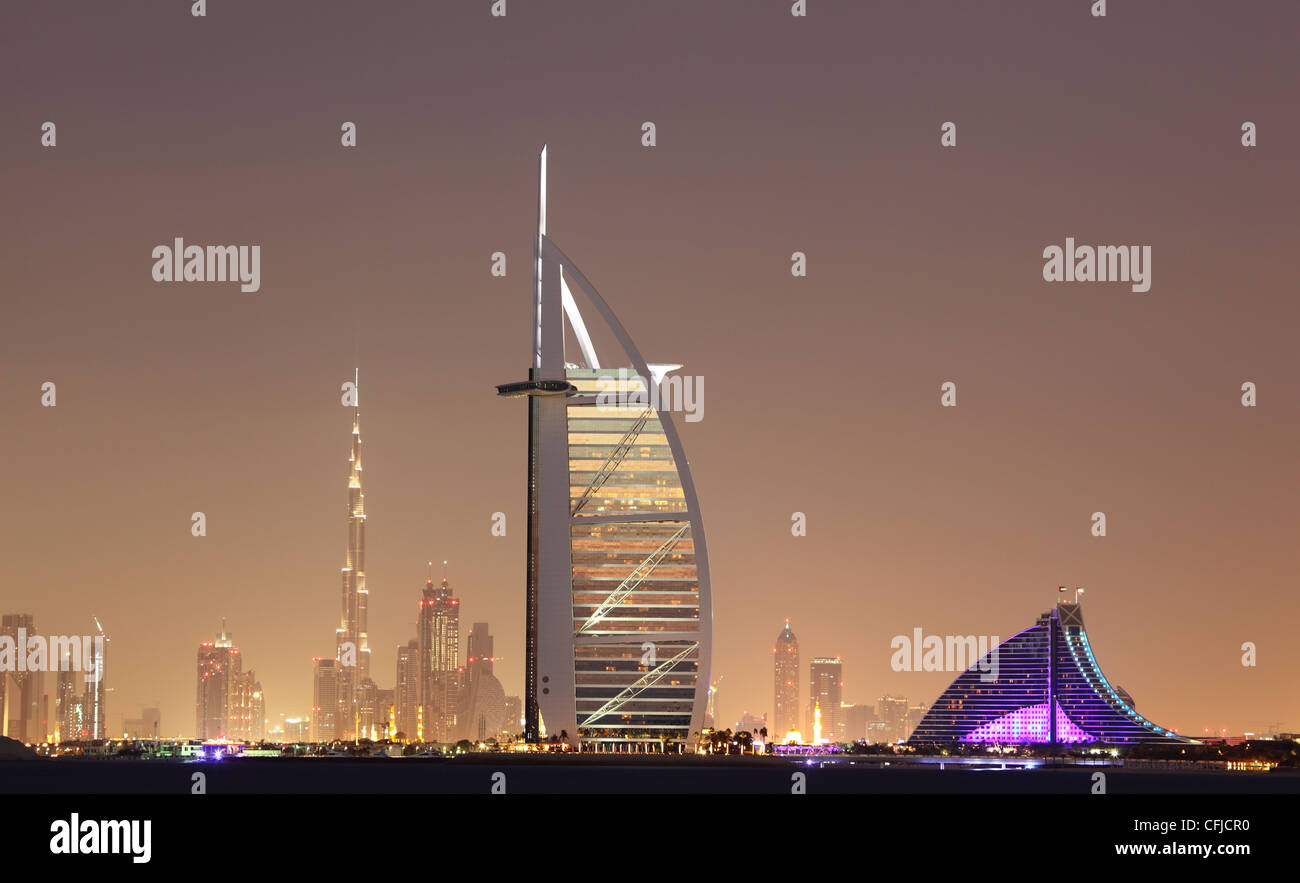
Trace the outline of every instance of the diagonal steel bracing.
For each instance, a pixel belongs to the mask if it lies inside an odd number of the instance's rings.
[[[604,484],[618,467],[643,429],[653,409],[647,407],[616,446],[582,495],[573,505],[570,515],[575,515]]]
[[[578,630],[579,634],[585,632],[602,619],[613,609],[642,584],[672,550],[689,529],[691,525],[687,521],[677,531],[641,562],[597,608]]]
[[[670,659],[660,664],[608,701],[584,720],[580,726],[586,727],[601,717],[614,712],[645,690],[657,683],[673,670],[677,663],[688,656],[700,646],[696,641]]]

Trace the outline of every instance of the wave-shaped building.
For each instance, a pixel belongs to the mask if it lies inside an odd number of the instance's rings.
[[[681,366],[647,364],[625,329],[587,278],[546,234],[546,148],[540,156],[539,218],[534,265],[532,360],[529,380],[498,386],[498,395],[529,398],[528,531],[525,673],[525,738],[537,742],[543,734],[602,750],[661,750],[687,741],[703,727],[708,695],[712,616],[707,551],[693,479],[670,413],[658,408],[657,388],[664,374]],[[617,369],[599,359],[575,292],[615,339],[622,351]],[[566,331],[576,340],[580,365],[565,358]]]
[[[1096,742],[1120,744],[1193,742],[1138,715],[1127,693],[1110,684],[1094,658],[1078,602],[1062,602],[1039,617],[1034,625],[998,645],[957,678],[933,704],[907,740],[911,743],[1033,743],[1072,744]]]

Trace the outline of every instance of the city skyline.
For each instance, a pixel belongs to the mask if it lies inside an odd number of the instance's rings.
[[[449,628],[430,629],[430,635],[435,631],[443,634],[438,646],[447,645],[436,654],[429,650],[421,650],[419,656],[426,661],[420,668],[429,670],[433,675],[421,677],[420,695],[428,699],[435,691],[433,683],[441,677],[444,682],[436,691],[445,698],[435,701],[452,710],[434,716],[431,722],[425,724],[424,739],[436,741],[454,741],[463,732],[464,724],[455,722],[455,707],[464,695],[458,673],[463,674],[466,670],[459,665],[460,644],[458,624],[459,618],[458,599],[452,598],[446,576],[435,593],[431,574],[426,581],[424,600],[420,601],[421,615],[416,634],[425,634],[426,608],[436,604],[445,607],[451,604],[454,611],[452,615],[453,625]],[[351,602],[353,610],[360,609],[360,614],[354,613],[352,623],[364,623],[365,603],[356,604],[358,592],[352,585],[360,585],[360,595],[365,595],[364,560],[364,494],[361,489],[360,442],[358,388],[355,379],[353,383],[352,450],[349,459],[349,489],[347,541],[347,564],[344,568],[344,599],[345,611]],[[325,740],[337,738],[352,738],[345,721],[345,709],[349,707],[346,697],[349,690],[345,668],[334,658],[333,679],[327,689],[337,697],[338,716],[321,731],[317,720],[318,708],[313,704],[310,714],[313,737]],[[87,687],[84,704],[90,715],[89,729],[84,731],[98,734],[95,738],[112,738],[115,734],[111,725],[113,718],[122,720],[122,731],[130,730],[131,724],[141,722],[131,719],[134,708],[116,709],[108,719],[98,718],[105,703],[104,682]],[[820,664],[833,664],[837,673],[842,669],[842,660],[838,657],[832,658],[815,657],[809,664],[810,689],[806,707],[802,711],[796,708],[793,713],[798,726],[791,729],[801,730],[806,739],[811,739],[816,687],[820,679],[814,667]],[[833,711],[825,711],[822,716],[823,736],[844,731],[840,707],[835,707]],[[340,649],[349,636],[354,640],[359,636],[362,646],[366,644],[366,631],[358,625],[350,625],[345,613],[344,625],[336,630]],[[778,652],[782,646],[782,640],[787,634],[794,644],[793,683],[797,703],[799,677],[798,644],[789,630],[789,619],[786,618],[784,635],[778,637]],[[853,696],[855,702],[844,701],[843,708],[861,704],[861,700],[881,691],[870,687],[856,687]],[[47,687],[44,695],[53,708],[57,693],[63,692],[63,685],[54,672],[41,673],[57,685],[53,694]],[[450,658],[452,677],[449,681],[445,672],[432,673],[434,656]],[[315,683],[321,674],[323,658],[313,658],[314,670],[313,703],[319,700],[319,684]],[[1202,730],[1171,727],[1173,732],[1193,738],[1202,734]],[[721,729],[729,718],[736,716],[730,708],[718,717],[715,725]],[[6,620],[22,618],[29,623],[33,621],[32,615],[14,612],[5,614]],[[216,647],[232,647],[226,635],[223,616],[223,628]],[[238,733],[238,738],[249,739],[253,730],[246,721]],[[278,715],[281,719],[302,713],[300,709],[279,710]],[[1203,728],[1203,735],[1233,732],[1227,728]],[[176,731],[177,735],[197,735],[201,738],[208,737],[200,723],[193,734]],[[50,731],[54,731],[59,716],[53,710],[48,714]],[[771,716],[779,705],[778,699],[770,709],[758,708],[758,713]],[[921,700],[923,709],[932,699],[912,693],[910,700]],[[395,695],[396,683],[401,681],[401,668],[399,659],[399,674],[393,689],[383,691],[391,696]],[[465,635],[467,659],[471,650],[472,634]],[[1286,729],[1275,722],[1269,727],[1264,727],[1263,731]],[[357,675],[357,679],[367,681],[372,689],[376,687],[375,682]],[[839,681],[835,691],[842,696],[843,681]],[[270,720],[264,716],[262,733],[269,726]],[[258,700],[262,698],[260,682],[256,685]],[[353,562],[362,563],[353,576]],[[143,706],[145,714],[158,710]],[[357,705],[355,699],[350,703],[354,713]],[[919,720],[913,718],[909,726],[915,726]],[[97,619],[92,617],[95,626],[101,630]],[[217,738],[231,738],[226,733]],[[885,692],[881,699],[891,698]],[[777,733],[772,733],[769,738],[777,738]],[[355,695],[357,690],[353,687],[350,691]],[[1120,688],[1127,700],[1127,693]],[[209,642],[202,646],[214,646]],[[424,704],[427,710],[432,704]],[[203,663],[200,659],[201,675]],[[367,647],[365,658],[369,655]]]
[[[267,690],[270,718],[301,716],[313,704],[309,660],[335,651],[328,634],[339,627],[340,446],[353,414],[339,403],[340,384],[365,372],[370,677],[390,688],[427,560],[444,560],[473,620],[493,623],[497,676],[512,696],[524,685],[521,561],[528,541],[521,409],[493,400],[493,385],[521,373],[520,293],[532,275],[537,147],[551,144],[554,226],[645,351],[679,360],[709,382],[704,420],[678,424],[708,521],[720,721],[772,710],[771,638],[791,616],[805,654],[843,658],[846,702],[891,695],[932,702],[952,674],[891,670],[891,638],[904,634],[1000,635],[1062,582],[1086,586],[1097,655],[1150,718],[1181,732],[1300,730],[1288,580],[1297,569],[1300,408],[1289,393],[1300,381],[1291,334],[1300,317],[1289,279],[1298,126],[1287,59],[1297,11],[1240,15],[1228,29],[1210,4],[1187,4],[1171,37],[1166,11],[1134,7],[1101,23],[1073,10],[1019,5],[1003,16],[957,7],[935,22],[918,9],[844,9],[798,22],[726,0],[705,7],[668,0],[625,28],[597,4],[515,5],[505,23],[470,10],[399,9],[369,21],[359,46],[350,14],[265,9],[253,30],[217,16],[185,31],[152,9],[74,15],[53,7],[30,10],[0,56],[14,98],[0,112],[0,161],[11,171],[13,232],[0,246],[9,274],[0,395],[13,471],[3,529],[10,573],[0,611],[32,614],[43,632],[89,634],[96,614],[110,631],[108,729],[160,707],[164,733],[192,719],[194,646],[228,616]],[[185,241],[261,243],[261,288],[152,282],[150,248]],[[1152,288],[1045,283],[1042,250],[1067,240],[1150,244]],[[544,38],[562,34],[593,48],[558,70]],[[1203,652],[1204,688],[1186,689],[1185,647]],[[753,53],[726,59],[709,48],[734,39],[739,21]],[[190,61],[222,76],[191,81],[173,75]],[[109,55],[111,45],[141,47],[128,69]],[[39,146],[39,124],[59,123],[58,147]],[[339,146],[339,125],[357,122],[358,148]],[[1241,147],[1245,119],[1259,123],[1259,146]],[[1244,381],[1259,384],[1258,408],[1240,406]],[[940,147],[940,126],[953,119],[959,146]],[[959,387],[957,408],[939,405],[945,381]],[[44,382],[58,384],[57,408],[39,404]],[[791,276],[792,252],[807,253],[808,276]],[[643,121],[659,125],[654,149],[640,144]],[[1107,536],[1090,534],[1095,511],[1109,516]],[[1245,642],[1258,647],[1258,666],[1241,664]],[[194,512],[206,514],[206,536],[190,533]],[[230,63],[231,40],[247,47],[246,61]],[[806,515],[806,536],[791,535],[793,514]]]

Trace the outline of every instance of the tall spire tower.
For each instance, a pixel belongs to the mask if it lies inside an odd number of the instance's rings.
[[[348,484],[347,548],[345,565],[342,570],[342,621],[336,633],[339,672],[340,733],[345,739],[355,736],[357,715],[356,696],[358,688],[370,675],[370,653],[368,645],[368,592],[365,579],[365,513],[362,480],[362,447],[360,429],[359,370],[354,385],[354,410]]]
[[[538,216],[532,298],[531,363],[527,380],[497,386],[498,395],[528,399],[528,541],[525,576],[525,739],[531,743],[554,736],[576,747],[581,743],[616,750],[674,751],[686,747],[705,724],[712,641],[712,603],[703,524],[691,472],[670,413],[646,402],[665,370],[681,367],[647,363],[601,294],[547,235],[547,149],[539,155]],[[579,297],[619,345],[603,368],[579,305]],[[566,330],[576,339],[578,366],[565,357]]]
[[[771,731],[769,735],[775,744],[783,744],[788,733],[800,730],[799,717],[799,674],[800,668],[799,643],[790,626],[788,617],[774,645],[774,698]]]

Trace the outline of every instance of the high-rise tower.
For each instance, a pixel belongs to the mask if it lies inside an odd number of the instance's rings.
[[[201,643],[197,651],[196,686],[196,722],[195,737],[201,739],[233,739],[231,699],[235,694],[235,683],[242,672],[242,662],[239,651],[226,631],[224,619],[221,632],[215,641]]]
[[[445,577],[436,589],[430,576],[421,599],[417,636],[420,671],[420,697],[424,741],[452,741],[455,731],[458,696],[460,689],[459,652],[459,603]]]
[[[506,726],[506,705],[504,688],[494,674],[494,640],[489,631],[489,623],[475,622],[468,636],[466,663],[462,679],[460,699],[457,711],[457,726],[460,738],[481,741],[497,737]]]
[[[12,669],[0,670],[0,734],[25,742],[37,743],[46,739],[48,726],[43,711],[43,671],[27,669],[25,665],[15,665]],[[30,614],[4,614],[0,624],[0,635],[6,636],[14,642],[17,657],[27,657],[26,636],[35,635],[34,616]]]
[[[773,726],[769,737],[777,744],[781,744],[788,733],[799,729],[799,645],[787,619],[774,648],[774,705],[772,718]]]
[[[841,712],[843,679],[841,658],[815,657],[810,662],[810,687],[808,725],[804,735],[811,735],[815,711],[820,708],[821,737],[830,743],[843,740],[843,730]]]
[[[56,741],[78,741],[82,739],[84,694],[78,693],[76,689],[69,651],[62,652],[56,686]],[[77,674],[78,679],[82,676]]]
[[[91,616],[98,633],[92,644],[92,653],[91,660],[85,663],[87,667],[83,705],[84,713],[83,726],[86,734],[84,738],[95,740],[102,740],[108,737],[106,706],[106,695],[108,691],[106,680],[107,651],[111,638],[104,631],[97,617]]]
[[[347,527],[347,549],[345,565],[342,570],[342,620],[336,635],[337,646],[339,715],[337,721],[339,738],[352,738],[356,736],[358,716],[357,692],[362,682],[370,677],[370,654],[367,629],[368,592],[365,577],[365,531],[366,519],[362,481],[362,449],[360,427],[358,375],[353,391],[354,412],[348,482]]]
[[[221,739],[233,741],[248,741],[256,738],[260,720],[264,725],[264,706],[259,710],[263,700],[261,688],[253,671],[244,671],[240,649],[234,645],[223,619],[221,632],[215,641],[200,643],[197,654],[196,691],[196,737],[200,739]]]
[[[337,721],[338,711],[342,706],[339,695],[339,674],[336,659],[313,658],[313,703],[311,721],[311,739],[315,742],[329,742],[339,738]]]
[[[649,365],[599,292],[546,234],[546,150],[540,156],[539,212],[535,249],[529,380],[498,386],[498,395],[528,399],[528,546],[526,572],[525,737],[535,742],[545,733],[571,743],[642,744],[651,748],[688,742],[703,726],[708,692],[712,633],[712,606],[704,528],[690,468],[669,411],[659,408],[661,381],[679,365]],[[574,294],[581,295],[622,349],[614,367],[602,366]],[[568,361],[565,350],[566,329],[577,340],[582,366]]]
[[[419,662],[418,640],[413,639],[397,648],[397,669],[394,693],[396,731],[402,735],[406,741],[415,741],[424,735],[420,732],[421,682]]]

